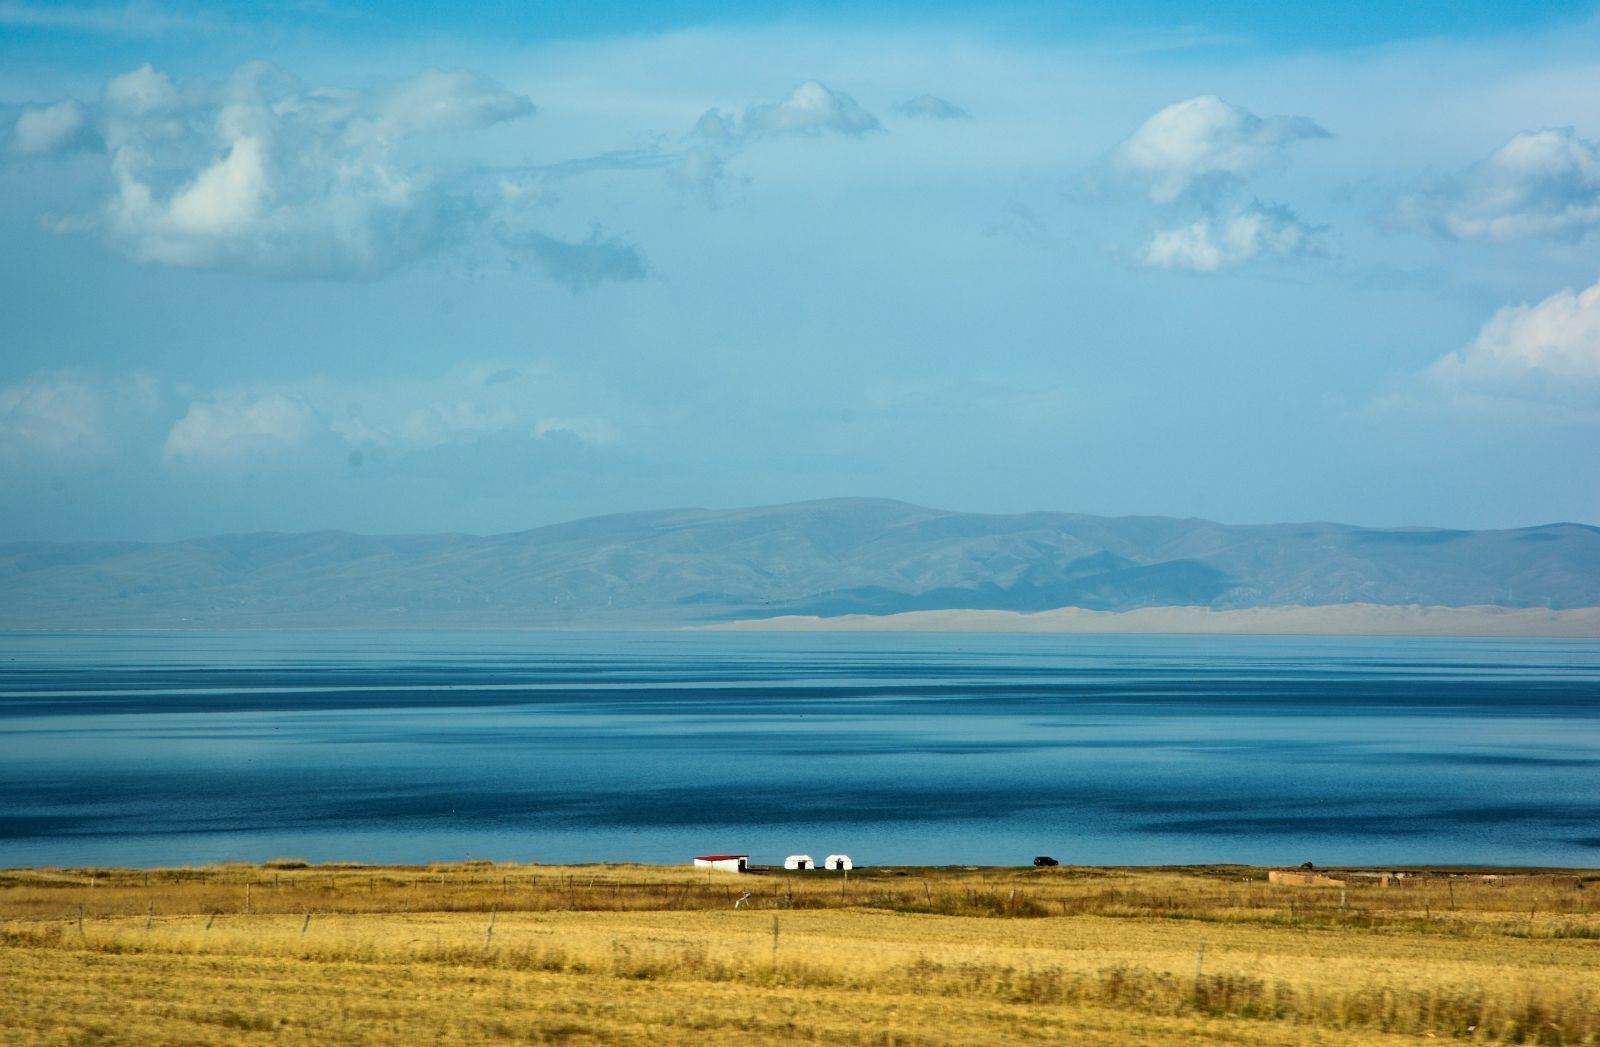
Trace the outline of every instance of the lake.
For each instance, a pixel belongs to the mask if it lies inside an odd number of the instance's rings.
[[[1071,863],[1440,863],[1600,865],[1600,641],[843,634],[392,632],[0,634],[0,865],[159,865],[282,857],[403,863],[458,859],[681,862],[698,853],[735,850],[772,863],[791,853],[850,853],[858,863],[1022,864],[1043,853]]]

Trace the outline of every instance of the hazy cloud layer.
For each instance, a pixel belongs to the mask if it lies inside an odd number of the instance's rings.
[[[561,436],[597,446],[618,442],[621,431],[602,414],[570,414],[574,401],[561,382],[542,370],[483,363],[465,366],[434,379],[351,383],[311,380],[274,387],[222,391],[194,399],[172,425],[163,448],[170,462],[206,466],[225,466],[314,454],[352,461],[421,454],[454,445],[468,445],[488,440],[518,439],[529,442]]]
[[[1577,240],[1600,225],[1600,144],[1579,137],[1571,127],[1521,132],[1468,171],[1402,201],[1402,213],[1416,223],[1450,238],[1492,241],[1535,239]]]
[[[18,29],[57,31],[137,37],[149,37],[175,31],[220,28],[219,20],[171,10],[153,3],[97,4],[88,5],[0,2],[0,25]]]
[[[68,471],[122,460],[161,459],[174,466],[215,468],[291,462],[306,458],[336,460],[411,456],[490,440],[532,443],[560,438],[603,447],[621,441],[621,429],[604,414],[584,409],[583,398],[547,369],[478,362],[429,379],[393,379],[361,383],[313,380],[196,392],[143,374],[109,375],[80,370],[43,371],[0,388],[0,462],[34,471]]]

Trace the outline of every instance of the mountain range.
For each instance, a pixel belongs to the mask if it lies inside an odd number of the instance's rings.
[[[604,516],[508,534],[372,536],[338,532],[236,534],[169,542],[23,542],[0,545],[0,625],[19,627],[594,625],[671,625],[795,615],[887,614],[948,609],[1038,611],[1067,607],[1106,611],[1172,606],[1230,609],[1347,604],[1574,608],[1600,606],[1600,528],[1570,522],[1506,530],[1380,529],[1325,523],[1238,525],[1164,517],[1103,517],[1053,512],[1001,515],[952,512],[879,499],[837,499],[736,510],[681,509]]]

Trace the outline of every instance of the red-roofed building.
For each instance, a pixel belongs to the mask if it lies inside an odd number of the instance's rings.
[[[748,855],[742,854],[713,854],[694,857],[693,861],[694,867],[715,869],[723,871],[740,872],[746,871],[748,867]]]

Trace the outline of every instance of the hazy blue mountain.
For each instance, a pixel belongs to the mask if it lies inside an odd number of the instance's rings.
[[[1194,519],[1089,516],[1061,513],[988,515],[940,511],[887,500],[845,499],[736,510],[676,510],[608,516],[502,535],[366,536],[336,532],[231,535],[167,543],[101,542],[0,544],[0,622],[9,625],[211,625],[588,624],[679,623],[788,613],[831,614],[957,608],[1027,610],[1072,606],[1108,610],[1183,604],[1223,608],[1352,602],[1569,608],[1600,605],[1600,528],[1568,523],[1510,530],[1371,529],[1325,523],[1235,526]]]

